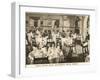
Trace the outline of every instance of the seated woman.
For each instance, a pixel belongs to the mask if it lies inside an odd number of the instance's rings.
[[[52,43],[52,46],[48,48],[48,59],[50,63],[58,63],[59,61],[59,56],[56,49],[55,44],[56,43]]]
[[[37,49],[35,48],[37,47],[33,46],[33,51],[30,52],[28,56],[28,60],[30,64],[34,63],[34,59],[35,55],[33,54],[35,54]]]
[[[83,53],[82,48],[82,46],[78,44],[77,43],[75,47],[76,49],[76,54],[82,54]]]
[[[44,45],[41,49],[42,56],[43,58],[48,57],[47,50],[46,46]]]
[[[57,48],[56,49],[58,56],[59,62],[63,62],[64,61],[64,57],[63,53],[61,49],[61,44],[59,43],[57,43]]]

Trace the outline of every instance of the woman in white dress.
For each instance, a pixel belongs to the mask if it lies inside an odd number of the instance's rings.
[[[64,61],[64,57],[63,52],[62,52],[60,43],[58,43],[57,46],[56,51],[58,55],[59,62],[63,62]]]
[[[37,48],[33,46],[33,51],[30,52],[28,56],[30,64],[32,64],[34,61],[34,59]]]
[[[55,44],[53,42],[52,47],[49,47],[48,52],[48,59],[50,63],[58,63],[59,61],[59,56],[55,47]]]
[[[43,58],[48,57],[47,49],[46,46],[43,46],[41,49],[42,56]]]

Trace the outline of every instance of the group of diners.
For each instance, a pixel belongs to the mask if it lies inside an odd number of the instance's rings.
[[[82,56],[84,56],[80,58],[86,58],[81,60],[83,61],[86,61],[87,54],[88,56],[89,54],[89,35],[87,35],[85,40],[83,42],[82,35],[74,32],[74,33],[70,31],[66,32],[68,31],[62,30],[46,30],[34,29],[32,30],[28,30],[30,31],[26,33],[26,63],[28,64],[39,63],[37,64],[48,63],[60,63],[67,62],[69,58],[81,55],[82,53]],[[83,55],[84,53],[86,56]]]

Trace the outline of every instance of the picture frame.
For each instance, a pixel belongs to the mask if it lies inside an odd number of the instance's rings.
[[[96,10],[95,8],[79,7],[72,6],[64,7],[57,7],[39,6],[34,6],[33,4],[25,3],[20,3],[14,2],[13,4],[12,2],[11,13],[12,17],[11,26],[11,38],[12,42],[11,57],[11,75],[14,77],[32,76],[46,75],[63,74],[76,73],[85,72],[93,72],[97,70],[95,70],[96,64],[96,52],[94,55],[94,51],[96,50],[93,49],[95,44],[95,38],[94,40],[95,32],[95,14]],[[56,29],[60,31],[59,29],[62,28],[66,31],[72,31],[73,33],[75,25],[74,27],[73,25],[72,27],[72,22],[68,21],[69,19],[69,18],[67,19],[68,16],[72,17],[72,20],[75,18],[79,17],[82,21],[83,17],[82,19],[83,16],[85,20],[86,15],[87,16],[91,17],[89,19],[90,21],[88,25],[91,26],[88,28],[90,35],[90,51],[89,49],[90,57],[90,61],[88,62],[81,62],[77,63],[77,62],[64,63],[42,64],[42,62],[39,64],[34,64],[30,65],[29,63],[27,66],[26,55],[26,40],[25,42],[26,37],[26,33],[29,28],[29,26],[27,30],[27,23],[29,23],[29,21],[26,17],[30,18],[30,15],[35,15],[35,17],[33,16],[31,16],[31,19],[33,18],[33,22],[32,20],[30,21],[30,25],[31,25],[34,25],[36,29],[37,26],[40,26],[38,24],[41,24],[41,26],[45,26],[42,29],[45,27],[51,27],[55,25],[56,27],[63,26],[59,28]],[[37,22],[39,15],[42,15],[43,18],[42,18],[40,23],[38,22]],[[64,21],[61,22],[58,18],[61,17],[61,15],[63,20],[64,18]],[[53,23],[53,19],[55,20],[56,19],[60,21],[56,21],[54,25]],[[53,27],[51,31],[55,30],[57,30]],[[83,38],[84,36],[86,32],[83,32]],[[33,28],[32,26],[31,27],[30,29],[34,29]],[[33,23],[34,19],[36,21]],[[58,15],[57,19],[56,16],[56,15]],[[84,24],[82,25],[85,25],[85,21]],[[63,24],[59,24],[62,23],[63,22]],[[73,23],[74,25],[75,23],[75,22]],[[86,31],[84,29],[82,30]],[[53,17],[52,19],[52,15]],[[67,29],[66,27],[67,25]],[[82,27],[84,28],[84,26]],[[67,17],[66,16],[67,14]]]

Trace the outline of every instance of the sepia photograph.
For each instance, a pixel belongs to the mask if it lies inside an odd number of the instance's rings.
[[[60,63],[58,64],[65,63],[83,63],[90,62],[90,31],[89,33],[90,25],[90,16],[88,15],[69,14],[51,13],[42,13],[26,12],[25,15],[25,63],[26,65],[47,64],[55,64]]]

